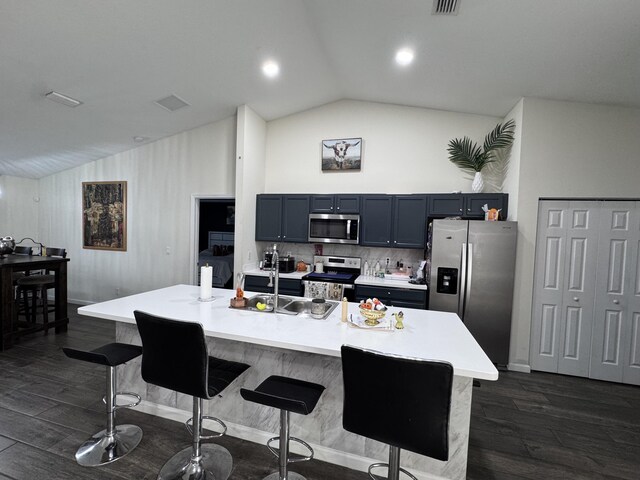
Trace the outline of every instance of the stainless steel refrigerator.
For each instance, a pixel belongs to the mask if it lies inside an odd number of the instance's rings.
[[[430,284],[429,309],[457,313],[479,344],[494,363],[504,365],[508,364],[516,250],[517,222],[497,221],[433,220],[430,250]]]

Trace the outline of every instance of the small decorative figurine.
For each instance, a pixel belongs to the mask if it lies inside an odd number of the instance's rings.
[[[391,314],[396,318],[396,323],[395,328],[398,329],[403,329],[404,327],[403,322],[404,316],[402,311],[401,311],[396,314],[396,313]]]

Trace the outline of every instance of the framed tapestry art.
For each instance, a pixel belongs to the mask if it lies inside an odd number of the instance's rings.
[[[322,140],[322,158],[321,165],[322,171],[360,170],[361,166],[362,138],[348,138],[344,139]]]
[[[83,248],[120,251],[126,251],[127,229],[127,219],[126,215],[127,209],[126,199],[127,181],[114,181],[110,182],[82,182]]]

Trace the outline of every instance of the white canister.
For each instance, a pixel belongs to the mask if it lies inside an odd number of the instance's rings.
[[[318,273],[323,273],[323,263],[319,262],[315,264],[315,271]]]

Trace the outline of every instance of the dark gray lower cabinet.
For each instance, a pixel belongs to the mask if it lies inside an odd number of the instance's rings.
[[[246,291],[262,293],[273,293],[273,287],[268,287],[269,277],[254,275],[246,275],[245,280],[244,287]],[[281,278],[279,280],[279,294],[285,295],[302,296],[303,294],[302,284],[300,280]]]
[[[393,288],[364,285],[356,285],[356,301],[365,300],[369,298],[377,298],[388,306],[422,309],[427,309],[427,292],[423,290],[419,290],[402,288]]]

